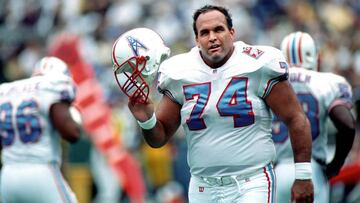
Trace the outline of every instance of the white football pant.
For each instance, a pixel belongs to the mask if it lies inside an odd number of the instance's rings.
[[[189,203],[227,203],[231,202],[242,203],[275,203],[275,190],[276,180],[272,164],[268,164],[267,166],[248,175],[229,176],[220,178],[212,177],[208,178],[192,176],[190,180],[189,191]]]
[[[5,203],[72,203],[77,203],[76,197],[61,174],[59,167],[55,164],[45,164],[23,163],[17,164],[8,164],[3,166],[1,173],[1,186],[2,202]]]

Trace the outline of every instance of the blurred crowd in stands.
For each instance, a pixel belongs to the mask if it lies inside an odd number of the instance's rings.
[[[114,120],[126,147],[132,151],[138,157],[142,164],[150,198],[157,202],[165,202],[167,198],[174,202],[186,202],[175,198],[176,194],[186,197],[189,176],[186,161],[186,144],[183,140],[183,136],[180,131],[172,144],[161,149],[153,150],[142,144],[142,139],[130,115],[124,107],[126,100],[116,85],[112,71],[111,56],[111,46],[119,35],[129,29],[137,27],[147,27],[156,31],[163,37],[165,42],[171,49],[172,55],[183,52],[194,46],[194,35],[192,29],[192,15],[195,9],[207,3],[221,4],[228,7],[233,16],[237,39],[250,44],[260,44],[278,47],[282,38],[289,33],[298,30],[310,33],[314,38],[321,56],[319,70],[326,72],[332,72],[345,76],[353,87],[355,100],[359,106],[360,94],[360,0],[298,0],[294,1],[282,0],[208,0],[204,1],[188,0],[179,1],[175,0],[24,0],[20,1],[8,0],[0,0],[0,82],[10,81],[28,76],[31,72],[34,63],[48,53],[48,48],[55,36],[64,33],[70,33],[78,36],[81,42],[80,51],[83,57],[93,68],[99,81],[103,87],[104,95],[108,102],[113,108]],[[352,159],[359,160],[358,151]]]

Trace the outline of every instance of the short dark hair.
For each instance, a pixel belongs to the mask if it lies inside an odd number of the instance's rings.
[[[231,29],[233,28],[233,25],[231,15],[227,9],[225,7],[212,5],[206,5],[196,10],[193,15],[193,30],[196,36],[198,35],[198,31],[196,27],[196,22],[199,16],[200,15],[209,11],[216,10],[220,12],[225,16],[227,23],[228,28]]]

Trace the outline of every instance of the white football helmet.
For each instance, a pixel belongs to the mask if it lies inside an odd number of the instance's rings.
[[[112,60],[114,68],[114,72],[116,80],[121,90],[130,98],[137,98],[139,102],[145,103],[149,95],[149,89],[154,81],[158,71],[159,66],[170,54],[170,49],[164,45],[164,41],[159,34],[152,30],[147,28],[135,28],[124,33],[117,39],[113,45],[112,52]]]
[[[32,74],[32,76],[45,75],[53,75],[55,76],[61,74],[61,75],[65,75],[70,77],[71,75],[67,65],[64,61],[56,57],[50,56],[49,56],[41,58],[35,65]]]
[[[301,67],[307,69],[313,70],[317,70],[318,55],[317,52],[313,38],[307,33],[298,31],[299,32],[295,32],[291,33],[285,37],[281,43],[281,49],[283,53],[287,59],[288,63],[292,66]]]

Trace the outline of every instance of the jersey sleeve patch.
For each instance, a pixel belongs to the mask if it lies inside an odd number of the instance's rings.
[[[328,111],[330,112],[332,109],[333,108],[338,105],[343,105],[350,109],[352,108],[352,89],[350,85],[344,78],[340,77],[333,77],[332,80],[328,80],[332,82],[331,87],[331,94],[335,95],[334,96],[334,100],[332,101],[331,102]]]
[[[280,82],[288,79],[289,75],[289,71],[288,64],[281,58],[275,58],[265,65],[262,69],[262,82],[258,94],[263,98],[264,98],[270,93],[272,89],[275,85],[276,84]]]
[[[345,100],[352,101],[352,92],[351,88],[348,84],[340,83],[338,84],[339,96],[340,98]]]
[[[253,58],[258,59],[264,54],[264,51],[260,50],[260,49],[248,46],[249,47],[244,47],[242,53],[243,53]]]

